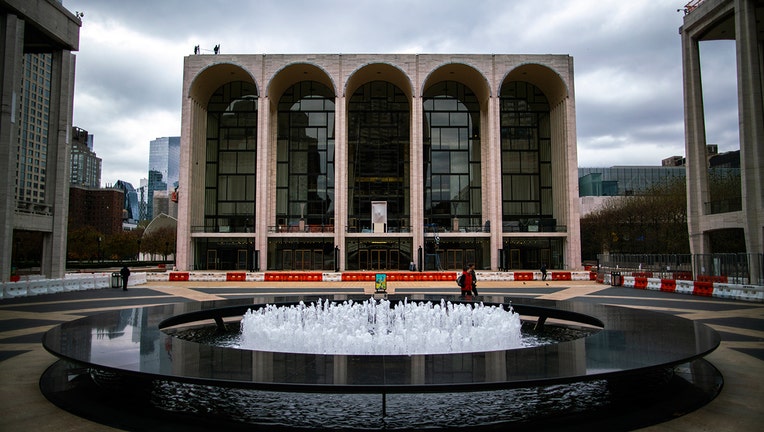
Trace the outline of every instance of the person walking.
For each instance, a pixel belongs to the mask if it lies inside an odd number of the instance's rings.
[[[477,283],[477,280],[475,270],[475,264],[473,263],[468,263],[469,273],[471,277],[471,291],[473,295],[474,296],[478,296],[478,292],[476,287]]]
[[[130,271],[128,267],[124,265],[120,271],[120,273],[122,280],[123,290],[127,292],[128,280],[130,275]]]
[[[547,276],[547,269],[546,264],[542,264],[540,271],[541,271],[542,275],[542,280],[545,281]]]
[[[461,291],[461,297],[464,298],[468,297],[472,292],[472,276],[469,271],[470,269],[468,265],[463,266],[463,272],[457,280],[459,286]]]

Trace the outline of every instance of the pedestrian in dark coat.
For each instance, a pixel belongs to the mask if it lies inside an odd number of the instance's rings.
[[[130,271],[128,267],[124,265],[120,271],[120,272],[122,279],[123,290],[127,292],[128,280],[130,275]]]

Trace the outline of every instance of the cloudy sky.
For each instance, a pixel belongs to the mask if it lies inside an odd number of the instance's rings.
[[[63,0],[67,9],[84,13],[76,64],[74,125],[93,133],[96,152],[103,160],[102,187],[122,179],[138,186],[141,178],[147,178],[149,141],[159,137],[180,135],[180,125],[183,57],[192,54],[195,44],[209,51],[218,43],[223,54],[380,53],[566,54],[574,57],[579,167],[606,167],[618,165],[659,165],[663,158],[684,153],[683,98],[679,28],[684,14],[679,11],[688,1],[540,0],[181,0]],[[701,47],[708,142],[718,144],[721,151],[738,149],[734,45],[730,42],[706,42]]]

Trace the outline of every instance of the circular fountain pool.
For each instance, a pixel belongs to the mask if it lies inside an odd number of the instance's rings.
[[[392,429],[443,428],[457,425],[479,428],[548,424],[574,414],[585,425],[609,412],[618,412],[617,405],[637,394],[656,400],[671,393],[672,382],[705,382],[702,404],[717,392],[722,378],[701,358],[719,345],[719,335],[703,324],[664,314],[591,304],[534,300],[511,304],[514,311],[538,329],[555,324],[600,328],[585,337],[527,348],[487,349],[467,352],[394,354],[308,353],[215,346],[175,337],[175,331],[204,321],[213,322],[221,329],[238,322],[247,310],[271,304],[286,307],[320,300],[315,297],[271,297],[253,299],[179,304],[114,311],[60,325],[44,335],[44,347],[65,361],[48,372],[41,382],[44,394],[59,405],[68,405],[60,395],[71,394],[73,379],[63,380],[59,376],[80,371],[83,389],[106,388],[108,394],[122,393],[132,400],[144,400],[159,410],[193,419],[191,425],[212,421],[293,428],[318,428],[331,418],[333,427],[345,429]],[[392,305],[408,301],[441,302],[441,296],[389,296]],[[508,310],[511,299],[503,297],[484,297],[483,304]],[[329,296],[329,302],[366,301],[369,296]],[[477,398],[492,409],[473,410],[465,401]],[[256,414],[238,409],[248,399]],[[527,404],[529,416],[515,411]],[[539,395],[535,402],[529,402],[528,392]],[[581,400],[591,400],[584,408],[577,405]],[[568,429],[576,421],[566,420],[563,425]],[[549,408],[539,412],[539,404]]]

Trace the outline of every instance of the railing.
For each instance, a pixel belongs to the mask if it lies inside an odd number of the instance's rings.
[[[478,225],[463,225],[459,224],[458,226],[442,226],[435,224],[426,224],[422,227],[425,233],[490,233],[490,224]]]
[[[306,224],[302,227],[298,225],[284,225],[268,226],[268,233],[334,233],[334,225]]]
[[[685,15],[689,14],[690,13],[698,7],[704,0],[692,0],[685,5],[683,9],[677,9],[677,11],[681,11],[683,10]]]
[[[704,214],[708,215],[741,211],[742,209],[742,197],[734,197],[736,198],[706,202],[704,204]]]
[[[191,232],[194,233],[202,232],[207,233],[254,233],[254,228],[250,226],[191,226]]]
[[[365,226],[359,228],[355,226],[345,226],[345,233],[373,233],[375,232],[372,228]],[[409,227],[387,227],[387,229],[380,232],[387,233],[407,233],[411,232]],[[378,234],[380,231],[377,231]]]
[[[504,221],[502,225],[502,232],[506,233],[509,232],[567,232],[567,225],[556,225],[556,219],[536,219],[533,220]]]
[[[670,279],[705,280],[720,282],[741,284],[764,285],[764,254],[754,254],[738,253],[734,254],[623,254],[598,255],[599,271],[607,273],[613,271],[641,274],[651,277]]]
[[[51,216],[53,213],[53,206],[49,204],[45,203],[32,202],[26,201],[17,201],[16,212],[21,213],[38,215],[47,216]]]

